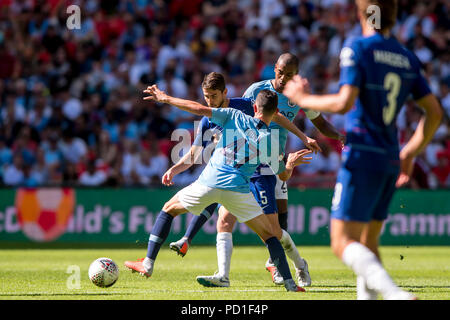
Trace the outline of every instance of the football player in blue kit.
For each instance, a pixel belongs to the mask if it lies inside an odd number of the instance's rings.
[[[252,190],[259,203],[263,204],[263,210],[277,230],[277,234],[289,259],[293,262],[298,283],[304,287],[311,285],[311,279],[306,260],[302,258],[295,244],[287,231],[287,192],[282,192],[283,182],[266,166],[262,165],[251,178],[251,184]],[[275,66],[275,79],[266,80],[252,84],[245,92],[243,97],[254,100],[259,92],[263,90],[269,90],[276,93],[278,97],[278,108],[280,113],[295,127],[292,122],[299,112],[301,108],[287,99],[282,93],[285,84],[298,73],[299,59],[291,53],[284,53],[278,59]],[[232,212],[221,206],[219,210],[219,218],[217,222],[217,245],[218,272],[210,276],[200,276],[196,279],[204,285],[219,286],[229,280],[231,258],[233,246],[232,233],[236,220]],[[305,114],[324,135],[343,142],[345,138],[318,112],[304,109]],[[269,128],[279,130],[279,145],[281,158],[283,156],[286,144],[288,131],[273,121]],[[265,265],[266,269],[271,272],[272,280],[277,285],[283,285],[283,278],[269,257]],[[176,242],[179,246],[183,240]]]
[[[343,152],[343,162],[339,171],[332,201],[331,228],[330,233],[332,249],[335,255],[357,274],[357,299],[377,299],[379,293],[384,299],[415,299],[414,295],[398,287],[382,266],[379,251],[379,238],[383,223],[388,215],[389,204],[397,187],[404,185],[411,175],[414,158],[421,153],[432,138],[441,121],[442,111],[438,101],[431,92],[421,69],[421,65],[418,59],[413,53],[402,46],[391,34],[391,29],[395,25],[397,14],[397,0],[357,0],[358,15],[362,29],[362,36],[348,39],[344,43],[340,57],[340,89],[337,94],[323,95],[312,95],[304,91],[305,81],[300,77],[296,77],[285,86],[284,94],[296,103],[310,110],[346,114],[347,142]],[[400,152],[397,137],[396,118],[400,109],[410,95],[423,110],[424,114],[412,137]],[[373,10],[367,10],[372,5],[378,6],[380,15],[380,25],[376,25],[371,17]]]
[[[200,122],[193,144],[188,152],[176,163],[166,171],[162,178],[162,183],[167,186],[172,186],[174,176],[186,170],[196,163],[199,163],[203,153],[203,159],[207,160],[214,149],[215,144],[210,142],[216,140],[222,131],[222,128],[211,122],[208,117],[203,117]],[[254,116],[253,105],[253,100],[248,98],[226,98],[227,92],[224,76],[219,73],[211,72],[205,76],[202,85],[203,94],[208,106],[212,108],[235,108],[250,116]],[[193,217],[189,225],[183,238],[176,242],[170,243],[170,248],[176,251],[179,255],[184,256],[188,250],[189,244],[204,224],[211,216],[217,208],[218,204],[212,204],[206,208],[200,215]],[[285,126],[300,138],[306,146],[312,150],[320,150],[316,141],[306,136],[296,127],[281,114],[278,113],[274,115],[274,122],[279,123],[281,127]]]
[[[261,163],[269,164],[274,170],[284,178],[289,177],[295,166],[309,161],[303,157],[312,151],[304,149],[289,155],[286,165],[279,161],[278,153],[272,154],[272,143],[271,131],[268,127],[277,111],[277,97],[272,91],[263,91],[258,95],[254,105],[254,117],[249,116],[238,110],[231,108],[212,108],[206,107],[196,102],[170,97],[155,86],[150,86],[144,92],[150,95],[143,99],[167,103],[197,115],[207,116],[214,123],[222,128],[224,132],[221,136],[216,146],[213,154],[199,178],[191,185],[181,190],[170,200],[166,203],[156,220],[149,238],[147,257],[142,261],[126,261],[125,266],[148,277],[152,275],[156,258],[160,248],[167,237],[174,217],[189,211],[197,215],[201,214],[204,208],[214,203],[219,203],[231,209],[241,223],[246,223],[264,241],[270,253],[271,258],[275,261],[283,276],[286,290],[294,292],[306,291],[297,286],[292,278],[283,248],[274,233],[272,226],[251,192],[249,186],[249,179],[256,169]]]

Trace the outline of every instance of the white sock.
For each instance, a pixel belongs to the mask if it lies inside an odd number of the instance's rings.
[[[384,299],[393,299],[404,291],[397,287],[374,253],[370,251],[367,247],[357,242],[353,242],[346,246],[342,255],[342,261],[354,271],[356,275],[363,278],[367,287],[381,294]]]
[[[364,279],[362,276],[357,276],[357,287],[356,285],[357,291],[357,300],[377,300],[378,295],[376,291],[368,288]]]
[[[296,269],[300,269],[304,268],[304,262],[297,249],[295,244],[289,234],[284,230],[282,230],[282,236],[280,240],[281,243],[286,254],[289,258],[294,264]]]
[[[231,258],[233,247],[232,237],[232,233],[228,232],[221,232],[217,233],[216,242],[217,253],[218,265],[218,271],[219,275],[229,279],[230,268]]]

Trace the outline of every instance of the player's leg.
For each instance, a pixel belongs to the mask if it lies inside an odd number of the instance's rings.
[[[231,258],[233,249],[232,232],[237,220],[235,216],[230,213],[224,206],[220,206],[218,213],[217,227],[216,246],[217,254],[218,270],[213,276],[198,276],[197,281],[201,284],[208,287],[230,287],[230,274]]]
[[[170,243],[169,247],[183,257],[186,255],[192,240],[198,232],[212,215],[217,207],[217,204],[212,204],[204,209],[200,215],[194,215],[188,227],[184,236],[180,240]]]
[[[287,222],[288,224],[288,190],[286,181],[282,181],[277,175],[276,177],[275,195],[278,211],[278,217],[280,226],[283,230],[287,231],[288,227]]]
[[[262,214],[250,220],[245,222],[249,227],[263,239],[267,247],[272,261],[282,276],[286,290],[298,292],[299,291],[306,291],[302,288],[297,286],[292,278],[289,267],[284,250],[280,242],[276,236],[276,233],[271,223],[265,214]]]
[[[284,230],[287,231],[288,227],[288,200],[286,199],[278,199],[277,197],[276,201],[278,210],[278,219],[280,227]]]
[[[305,260],[300,255],[295,244],[287,231],[282,229],[279,222],[278,205],[276,198],[277,195],[285,201],[287,202],[287,190],[282,190],[285,185],[283,182],[274,175],[263,175],[251,179],[250,188],[256,200],[262,208],[272,226],[273,226],[275,235],[280,241],[286,254],[294,264],[298,281],[301,286],[311,286],[311,281]],[[269,258],[265,265],[266,269],[271,273],[273,282],[278,285],[283,284],[282,277],[274,264],[269,257]],[[287,204],[285,204],[284,208],[286,211]],[[288,216],[286,212],[284,216]]]
[[[177,195],[174,195],[169,201],[165,203],[162,209],[158,215],[154,224],[149,238],[146,257],[142,260],[132,261],[125,261],[125,266],[133,271],[139,272],[142,276],[150,277],[152,274],[155,261],[161,246],[169,234],[173,219],[175,216],[188,212],[180,202]]]
[[[181,190],[167,202],[165,203],[154,224],[149,238],[147,254],[146,258],[142,261],[126,261],[125,266],[142,274],[148,277],[152,274],[156,258],[162,245],[169,234],[173,219],[176,216],[190,211],[195,214],[200,214],[205,207],[216,201],[213,201],[217,190],[195,183],[194,183],[189,186]]]
[[[275,234],[280,241],[287,256],[293,263],[296,271],[296,277],[299,285],[303,287],[307,286],[311,286],[311,278],[309,274],[307,262],[301,256],[295,244],[290,235],[287,231],[282,229],[279,224],[278,214],[266,214],[269,220],[274,229]],[[266,262],[266,269],[268,265]]]
[[[229,279],[231,259],[233,248],[232,232],[237,221],[236,217],[229,212],[223,205],[219,209],[219,214],[217,224],[217,230],[216,245],[218,264],[218,274],[222,276],[227,279]]]
[[[286,181],[282,181],[277,175],[276,177],[277,181],[275,189],[275,195],[277,204],[278,212],[278,219],[280,227],[287,233],[283,233],[284,236],[281,241],[286,253],[290,259],[290,260],[294,262],[296,271],[296,277],[299,284],[301,287],[311,286],[311,278],[309,272],[308,264],[306,260],[301,257],[295,245],[290,236],[287,232],[288,230],[288,190]]]
[[[378,248],[379,242],[379,237],[383,225],[383,221],[372,220],[363,228],[360,239],[360,243],[364,245],[375,254],[380,261],[381,261]],[[378,295],[376,291],[369,288],[368,287],[363,277],[361,276],[357,276],[357,300],[376,300]]]
[[[362,278],[367,287],[379,293],[386,299],[411,299],[413,296],[397,287],[383,267],[376,254],[360,242],[363,231],[372,219],[379,219],[374,213],[378,206],[379,201],[383,199],[383,193],[386,189],[386,176],[379,172],[372,172],[361,169],[351,169],[341,168],[338,175],[333,201],[330,238],[332,249],[336,256],[354,271],[357,276]],[[361,286],[356,289],[361,289]]]
[[[373,252],[381,263],[381,259],[378,247],[379,247],[379,239],[383,225],[383,221],[387,218],[389,205],[396,190],[395,182],[396,183],[397,174],[392,174],[392,177],[387,177],[385,182],[384,191],[379,200],[377,205],[374,210],[374,217],[362,231],[360,242]],[[368,287],[363,277],[359,276],[357,278],[357,299],[362,300],[376,300],[378,295],[376,291]]]
[[[250,189],[255,199],[262,209],[264,214],[271,218],[270,221],[276,231],[275,235],[279,241],[283,235],[278,223],[277,204],[275,197],[275,191],[276,179],[274,175],[262,175],[260,176],[251,178],[250,183]],[[270,272],[273,283],[277,285],[283,285],[284,281],[282,276],[275,265],[272,261],[269,254],[268,259],[265,264],[265,269]]]
[[[263,239],[267,246],[271,257],[284,279],[285,288],[289,291],[304,291],[304,289],[297,287],[290,273],[289,266],[287,262],[286,257],[280,242],[275,235],[274,227],[270,223],[266,215],[262,211],[260,206],[255,199],[252,193],[248,193],[248,194],[224,191],[222,196],[221,203],[236,217],[239,222],[245,223]]]

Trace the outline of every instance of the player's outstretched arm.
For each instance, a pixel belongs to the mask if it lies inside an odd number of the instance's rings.
[[[142,91],[149,96],[142,98],[145,100],[151,100],[172,105],[184,111],[186,111],[196,115],[211,117],[212,113],[211,109],[198,103],[194,101],[176,98],[168,95],[164,92],[159,89],[156,85],[148,86],[146,90]]]
[[[397,187],[400,187],[409,182],[413,169],[413,162],[415,157],[422,152],[425,147],[431,140],[442,121],[443,113],[442,109],[436,97],[432,94],[429,94],[415,102],[425,111],[425,115],[421,119],[413,135],[400,152],[401,170],[397,183]]]
[[[318,130],[324,135],[332,139],[338,140],[342,143],[342,148],[345,144],[346,140],[346,136],[342,134],[329,122],[320,114],[319,116],[314,119],[310,120]]]
[[[295,124],[288,120],[285,116],[278,112],[273,116],[273,121],[294,134],[304,143],[307,148],[311,150],[315,153],[320,152],[322,151],[316,140],[309,137],[304,134]]]
[[[172,186],[173,182],[172,180],[174,176],[185,171],[191,167],[202,153],[203,147],[201,146],[192,145],[188,153],[187,153],[175,164],[165,172],[162,178],[162,184],[168,186]]]
[[[302,108],[313,110],[321,112],[326,112],[344,114],[348,112],[352,108],[360,90],[357,87],[349,85],[343,85],[338,93],[334,94],[320,95],[312,95],[307,92],[305,81],[300,76],[296,75],[293,79],[286,84],[283,94],[296,104],[302,106]]]
[[[312,151],[307,149],[303,149],[293,153],[289,153],[285,168],[285,170],[278,175],[281,180],[283,181],[287,181],[291,176],[295,167],[301,164],[307,164],[311,162],[312,157],[306,157],[307,155],[312,153]]]

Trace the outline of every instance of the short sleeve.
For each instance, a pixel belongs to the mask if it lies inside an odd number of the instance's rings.
[[[242,97],[248,99],[250,99],[252,103],[253,104],[256,98],[256,92],[257,92],[256,88],[256,84],[252,84],[251,86],[247,88],[247,89],[244,93]]]
[[[340,86],[347,85],[355,86],[359,88],[361,87],[362,73],[363,75],[361,64],[361,51],[357,41],[353,39],[348,39],[344,44],[340,54]]]
[[[230,108],[213,108],[212,111],[212,115],[210,119],[210,121],[221,127],[224,127],[227,122],[231,120],[233,113],[237,110]]]

